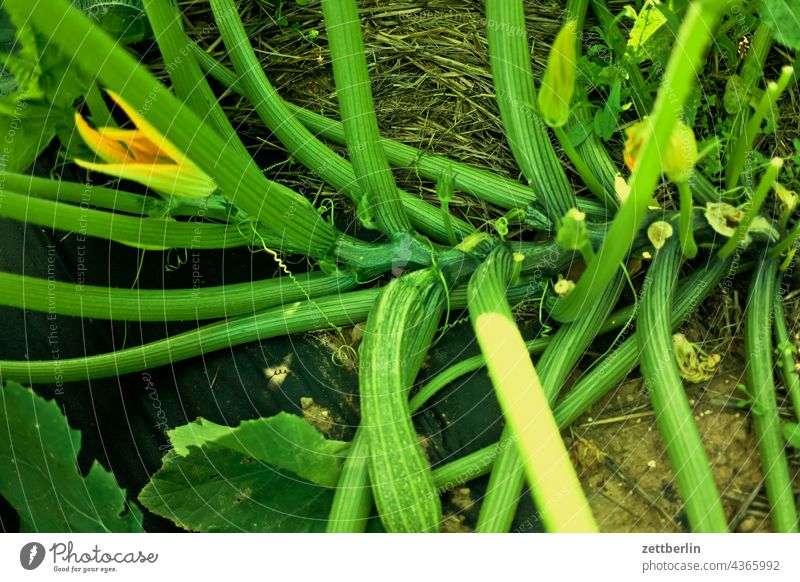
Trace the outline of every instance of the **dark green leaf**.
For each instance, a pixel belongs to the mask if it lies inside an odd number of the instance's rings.
[[[324,530],[333,497],[333,490],[307,482],[236,451],[213,444],[208,444],[200,448],[191,445],[186,456],[170,453],[165,459],[164,464],[140,494],[139,499],[152,512],[167,518],[186,530],[206,532],[316,532]]]
[[[569,141],[573,147],[576,147],[585,141],[592,131],[592,118],[588,118],[583,120],[579,120],[571,124],[568,128],[567,134]]]
[[[0,472],[0,493],[19,513],[22,532],[141,532],[141,513],[136,507],[127,505],[124,491],[118,487],[112,474],[95,462],[86,478],[80,475],[76,460],[81,441],[80,432],[70,429],[55,401],[46,401],[31,390],[9,381],[0,394]]]
[[[201,418],[194,422],[177,428],[168,433],[177,455],[186,456],[190,446],[201,446],[211,443],[227,448],[284,470],[290,471],[305,479],[324,486],[335,487],[338,477],[341,460],[339,454],[347,444],[340,441],[328,440],[301,417],[285,413],[280,413],[274,417],[245,421],[235,428],[219,425]]]
[[[333,490],[339,478],[342,451],[348,443],[326,439],[303,418],[281,412],[277,416],[242,422],[238,427],[227,427],[202,419],[170,431],[169,436],[174,449],[165,458],[162,466],[138,498],[150,510],[171,520],[180,526],[193,531],[258,531],[271,532],[294,531],[323,531],[333,497]]]

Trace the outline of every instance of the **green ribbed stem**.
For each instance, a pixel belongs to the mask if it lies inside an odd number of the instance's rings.
[[[6,380],[16,380],[22,383],[40,383],[65,382],[116,376],[178,362],[198,355],[254,341],[317,329],[325,329],[335,325],[346,325],[364,319],[378,294],[378,290],[365,290],[307,300],[266,310],[253,315],[235,318],[202,326],[194,330],[132,348],[126,348],[114,352],[85,357],[50,361],[0,361],[0,375]]]
[[[51,383],[57,381],[79,381],[130,373],[191,358],[199,355],[250,342],[289,334],[326,329],[341,325],[349,325],[364,321],[380,290],[376,288],[326,296],[269,309],[249,316],[237,317],[199,327],[194,330],[132,348],[86,357],[49,361],[0,361],[0,377],[27,383]],[[466,287],[452,289],[450,296],[450,309],[462,309],[467,306]],[[526,297],[530,287],[523,285],[508,290],[510,300],[519,301]]]
[[[363,429],[359,428],[356,433],[343,463],[326,526],[326,533],[362,533],[366,530],[367,524],[373,505],[373,496],[369,480],[369,469],[370,453]]]
[[[187,50],[190,42],[183,28],[181,15],[176,2],[160,0],[143,0],[144,7],[172,83],[175,94],[182,100],[200,117],[207,121],[235,152],[239,157],[249,157],[247,150],[224,112],[191,52]]]
[[[372,94],[356,0],[323,0],[322,4],[340,110],[343,122],[348,150],[354,173],[360,189],[359,211],[364,219],[374,218],[377,228],[391,237],[402,237],[412,229],[398,194],[396,184],[384,152],[379,143],[380,138]]]
[[[427,153],[410,146],[382,137],[380,142],[391,164],[397,167],[413,171],[424,178],[436,181],[448,170],[453,172],[455,188],[494,205],[507,209],[525,209],[538,201],[537,197],[531,188],[488,171],[477,168],[440,156]],[[345,145],[344,128],[340,122],[287,102],[286,106],[301,123],[316,136]],[[192,49],[202,68],[222,84],[258,105],[258,100],[248,92],[241,79],[193,43]],[[587,214],[587,218],[594,221],[602,221],[608,218],[606,207],[593,200],[580,198],[577,202],[579,209]],[[408,198],[402,197],[413,223],[418,213],[414,208],[408,205]],[[423,225],[414,222],[418,229],[425,232]]]
[[[314,273],[286,276],[245,283],[226,284],[222,286],[167,290],[117,288],[70,283],[0,272],[0,304],[27,310],[85,318],[133,321],[195,321],[238,316],[313,297],[347,291],[356,286],[355,276],[351,274],[329,275]]]
[[[689,259],[693,258],[697,255],[698,249],[694,239],[693,206],[693,198],[689,187],[688,182],[680,182],[676,184],[679,193],[680,205],[680,217],[679,230],[680,242],[684,256]]]
[[[752,151],[755,140],[767,115],[776,109],[777,101],[788,86],[793,76],[794,72],[792,67],[784,67],[777,82],[769,82],[757,107],[748,120],[741,133],[737,138],[732,149],[726,168],[726,190],[730,191],[737,187],[746,165],[748,153]]]
[[[245,236],[246,230],[239,231],[235,226],[200,222],[180,222],[170,219],[144,218],[101,211],[44,199],[32,198],[25,195],[6,191],[1,194],[0,216],[56,230],[76,233],[81,236],[97,237],[144,249],[190,248],[195,249],[216,249],[238,247],[253,244],[255,238]],[[281,241],[264,235],[263,240],[270,246],[278,247]]]
[[[307,129],[293,113],[288,104],[284,102],[266,76],[252,48],[235,6],[231,0],[213,0],[211,4],[230,57],[238,74],[238,78],[225,69],[226,80],[244,95],[250,102],[267,128],[279,139],[291,156],[332,187],[348,196],[355,202],[361,199],[362,193],[351,164],[332,150]],[[424,201],[398,189],[398,195],[412,223],[417,229],[441,242],[448,242],[448,232],[442,226],[442,212]],[[472,226],[462,220],[452,220],[460,239],[475,230]],[[207,63],[207,59],[216,62],[204,52],[195,50],[193,54]]]
[[[217,194],[206,200],[199,200],[186,198],[165,200],[157,196],[147,196],[124,191],[118,189],[96,186],[91,183],[74,182],[58,179],[51,179],[12,173],[0,173],[0,189],[26,194],[31,197],[78,205],[84,208],[94,207],[122,213],[159,218],[168,216],[181,217],[200,217],[227,222],[231,217],[231,204],[221,196]]]
[[[771,29],[761,22],[753,35],[748,52],[739,74],[743,83],[741,88],[744,98],[739,109],[730,115],[732,119],[732,128],[727,144],[727,157],[730,161],[733,150],[746,131],[751,110],[749,102],[749,96],[752,91],[764,78],[764,65],[774,42]],[[739,180],[752,181],[752,168],[745,166]],[[735,23],[735,18],[730,20]]]
[[[618,206],[618,201],[614,194],[614,190],[607,190],[601,183],[594,171],[584,160],[582,156],[572,144],[565,130],[559,127],[552,128],[552,130],[564,152],[585,184],[593,194],[610,208],[614,208]]]
[[[536,364],[547,401],[553,406],[565,381],[591,342],[602,329],[619,297],[624,285],[624,277],[619,273],[608,293],[592,306],[588,306],[580,318],[574,322],[561,326]],[[508,532],[511,526],[525,479],[525,475],[519,456],[514,447],[506,446],[496,460],[479,516],[477,530],[484,532]],[[501,437],[501,443],[514,437],[508,426]],[[621,321],[621,317],[614,320]]]
[[[98,126],[116,127],[117,125],[104,99],[102,92],[96,83],[92,83],[84,97],[86,107],[88,107],[93,123]]]
[[[536,371],[512,315],[504,290],[514,276],[515,266],[511,255],[502,247],[495,250],[473,275],[468,288],[469,312],[488,371],[507,422],[506,439],[513,438],[513,445],[504,449],[495,463],[493,472],[495,491],[510,485],[515,471],[519,466],[531,485],[531,492],[547,531],[593,532],[597,528],[548,404],[548,389]],[[492,488],[492,480],[481,512],[483,516]],[[565,374],[563,367],[553,364],[553,369]],[[478,531],[485,530],[479,517]],[[553,354],[554,362],[563,356]],[[553,350],[551,343],[547,351]]]
[[[575,197],[570,183],[554,149],[542,120],[535,111],[536,97],[529,45],[527,38],[523,0],[486,0],[486,22],[491,67],[497,102],[506,136],[517,164],[539,200],[553,220],[559,219],[571,208],[575,206]]]
[[[37,198],[67,202],[80,205],[91,206],[138,215],[150,215],[167,205],[160,199],[93,185],[89,184],[10,173],[0,173],[0,190],[22,193]]]
[[[774,337],[779,359],[778,363],[785,388],[791,402],[797,421],[800,422],[800,379],[795,358],[797,351],[795,347],[787,325],[783,296],[777,292],[774,297]],[[783,284],[784,275],[780,274],[778,283]]]
[[[798,529],[798,516],[792,486],[792,478],[786,454],[786,444],[782,432],[774,380],[773,346],[771,328],[776,291],[775,285],[777,274],[778,258],[768,259],[757,266],[749,291],[744,326],[747,389],[753,400],[751,417],[757,439],[769,504],[773,531],[797,533]]]
[[[670,314],[673,307],[673,292],[676,285],[681,259],[680,242],[673,237],[656,254],[647,275],[637,326],[638,343],[641,351],[641,367],[657,423],[669,457],[692,532],[728,532],[728,527],[720,497],[693,413],[687,397],[672,345],[672,329]]]
[[[767,254],[768,257],[774,257],[782,255],[791,249],[793,249],[800,238],[800,222],[797,222],[792,229],[787,232],[784,238],[770,248]]]

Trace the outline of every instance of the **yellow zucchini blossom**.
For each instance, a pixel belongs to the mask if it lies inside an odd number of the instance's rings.
[[[175,195],[201,199],[212,195],[218,187],[213,179],[206,174],[130,105],[114,92],[108,91],[109,95],[134,124],[135,129],[122,129],[111,127],[92,128],[80,113],[75,114],[76,127],[82,138],[103,162],[92,162],[76,159],[74,163],[88,170],[138,182],[164,195]]]
[[[670,136],[670,140],[666,151],[661,158],[662,171],[674,183],[685,182],[690,179],[698,158],[698,149],[693,130],[682,122],[678,121]],[[646,117],[643,121],[635,123],[625,131],[626,135],[626,141],[623,156],[626,164],[630,171],[634,171],[638,163],[639,155],[647,133],[653,129],[649,125],[649,121]]]

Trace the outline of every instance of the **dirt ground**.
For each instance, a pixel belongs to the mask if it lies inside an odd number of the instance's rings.
[[[684,532],[686,525],[675,481],[647,394],[643,393],[641,380],[633,380],[625,383],[594,406],[591,411],[572,426],[571,450],[578,463],[581,481],[601,530],[607,532]],[[762,491],[762,477],[757,442],[746,409],[738,409],[735,404],[743,394],[735,387],[743,381],[743,370],[734,368],[720,373],[707,384],[691,386],[688,391],[697,422],[729,522],[737,532],[771,532],[770,520],[765,511],[766,501]]]

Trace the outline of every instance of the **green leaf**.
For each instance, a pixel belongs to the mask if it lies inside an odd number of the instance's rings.
[[[201,418],[194,422],[177,428],[168,433],[177,455],[188,456],[190,446],[200,447],[211,443],[233,450],[284,470],[290,471],[303,478],[323,486],[334,487],[337,483],[341,460],[339,453],[346,447],[347,443],[327,439],[301,417],[279,412],[276,416],[242,422],[237,428],[222,426]]]
[[[41,90],[38,83],[40,72],[38,64],[40,58],[34,31],[27,21],[27,15],[22,11],[18,11],[4,5],[0,13],[0,80],[2,84],[3,90],[0,94],[4,99],[11,103],[15,102],[18,95],[23,95],[27,98],[37,98],[41,96]]]
[[[639,13],[630,32],[626,49],[626,53],[630,56],[638,56],[647,43],[653,36],[667,21],[666,17],[656,6],[654,2],[648,1]]]
[[[190,446],[188,455],[168,454],[162,467],[142,491],[138,500],[152,512],[169,519],[179,526],[190,531],[215,532],[323,532],[333,499],[333,490],[307,482],[231,449],[208,443],[201,448]]]
[[[174,428],[168,432],[168,437],[173,448],[172,451],[179,456],[188,456],[190,446],[201,447],[214,441],[219,438],[229,434],[237,429],[214,423],[199,416],[194,422]]]
[[[284,412],[275,416],[242,422],[238,427],[227,427],[202,419],[170,431],[169,436],[174,449],[164,459],[163,465],[140,494],[139,499],[148,509],[191,531],[231,531],[300,532],[323,531],[333,498],[333,488],[338,483],[342,452],[348,443],[326,439],[304,419]]]
[[[595,125],[595,131],[603,140],[608,141],[612,136],[617,126],[621,109],[621,79],[617,78],[612,85],[605,105],[602,111],[597,112],[594,119]]]
[[[800,450],[800,427],[797,423],[789,422],[785,422],[783,425],[783,431],[784,437],[789,445],[794,448]]]
[[[56,402],[42,399],[35,392],[9,381],[0,395],[0,493],[19,513],[22,532],[140,532],[142,515],[138,508],[127,504],[124,491],[118,487],[112,474],[95,461],[87,477],[80,476],[76,460],[81,441],[80,432],[70,429]]]
[[[17,105],[17,109],[23,113],[8,115],[0,113],[0,135],[4,141],[3,146],[4,155],[0,157],[0,171],[13,172],[22,172],[28,168],[45,148],[49,145],[55,134],[54,122],[55,116],[51,118],[25,115],[26,104],[23,100]]]
[[[570,143],[573,147],[577,147],[587,139],[592,132],[593,128],[593,122],[591,117],[584,119],[577,118],[574,122],[568,126],[567,135]]]
[[[72,114],[75,101],[86,93],[93,80],[93,71],[81,68],[78,62],[71,58],[63,51],[53,44],[40,39],[41,46],[45,47],[41,54],[39,65],[41,69],[41,75],[39,82],[44,93],[44,100],[56,110],[68,111]]]
[[[759,11],[762,21],[771,29],[774,40],[792,49],[800,50],[800,0],[763,0]]]

